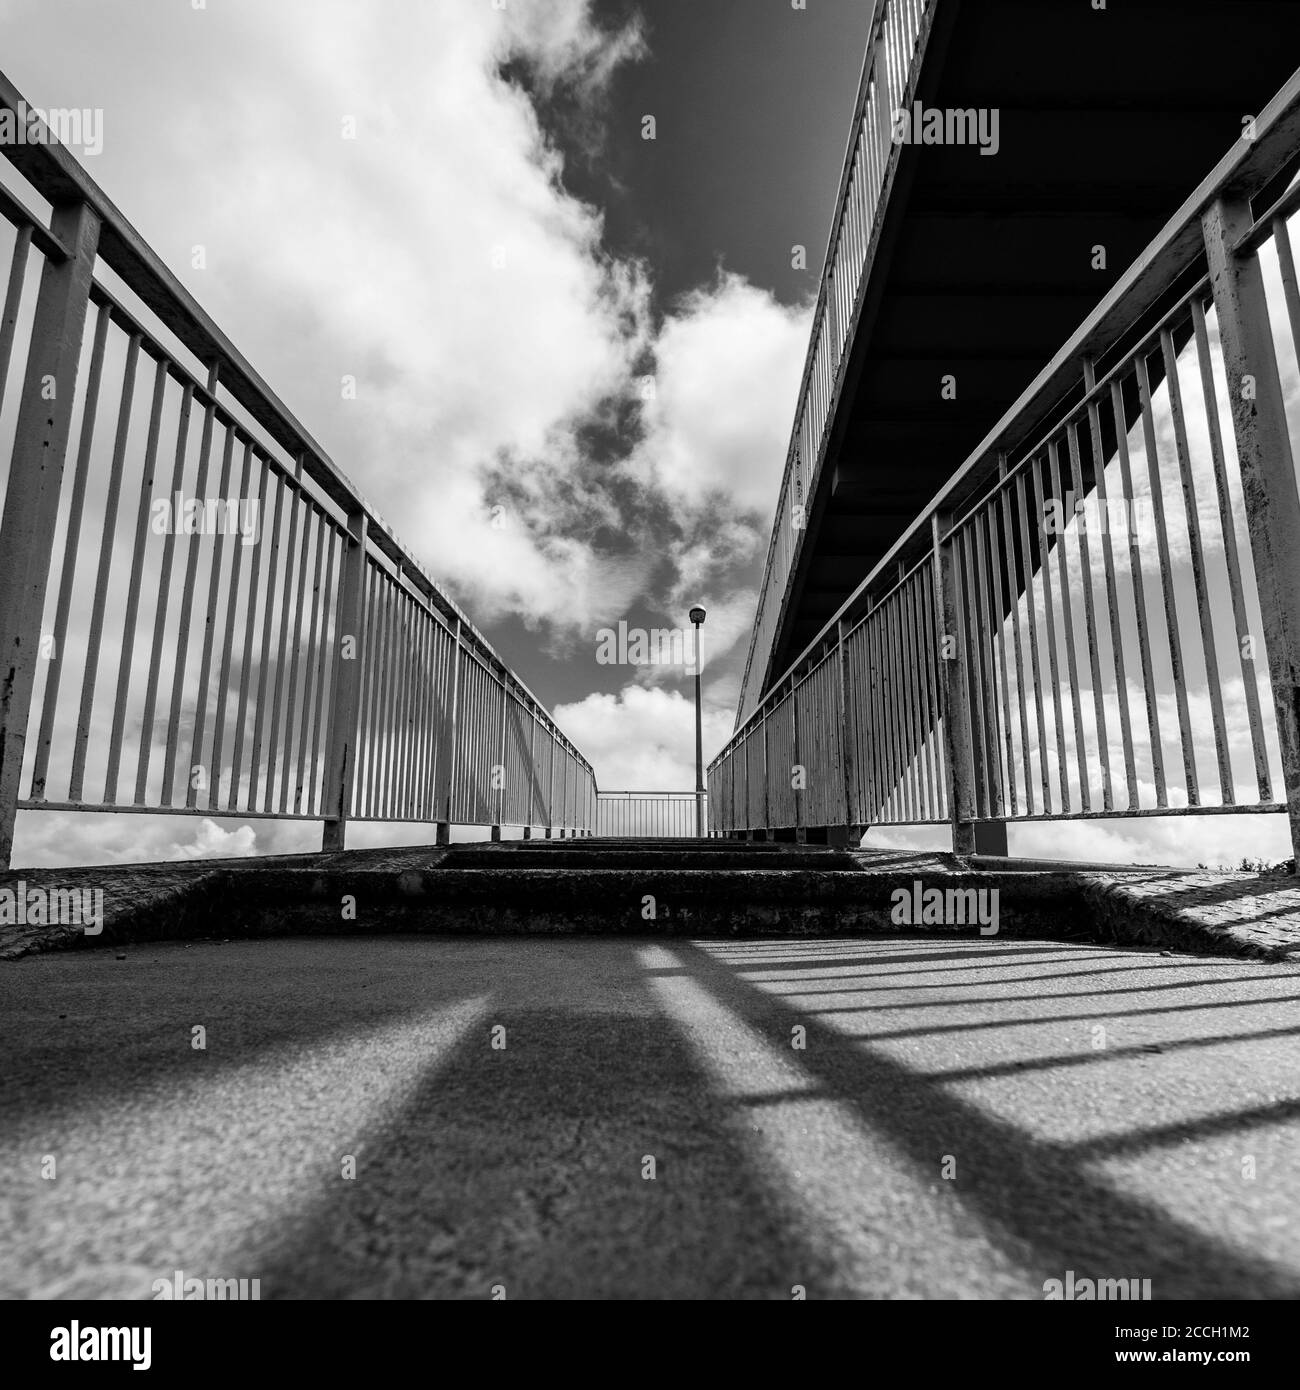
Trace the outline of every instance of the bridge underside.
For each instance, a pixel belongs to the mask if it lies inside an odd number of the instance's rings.
[[[924,108],[996,108],[999,112],[997,155],[970,146],[904,145],[846,370],[845,390],[808,515],[808,533],[788,590],[763,689],[789,666],[1132,262],[1293,70],[1300,47],[1300,5],[1272,0],[1121,5],[1102,11],[1032,0],[940,1],[921,70],[917,97]],[[955,398],[943,398],[943,378],[955,378]]]

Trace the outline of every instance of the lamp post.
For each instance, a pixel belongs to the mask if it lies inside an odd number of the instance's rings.
[[[694,626],[696,758],[696,838],[704,837],[704,803],[705,791],[702,752],[701,671],[701,628],[706,616],[706,610],[697,604],[689,611],[689,618]]]

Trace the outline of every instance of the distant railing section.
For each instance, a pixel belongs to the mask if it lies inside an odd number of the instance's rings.
[[[597,806],[593,770],[455,604],[437,586],[62,146],[30,140],[0,148],[11,176],[0,188],[0,265],[8,264],[0,340],[0,864],[8,865],[17,808],[307,819],[324,822],[326,846],[341,847],[349,820],[432,822],[445,839],[450,824],[538,826],[591,831]],[[0,107],[18,113],[22,98],[0,75]]]
[[[603,837],[630,838],[687,838],[696,836],[696,794],[691,792],[623,791],[600,791],[597,798],[596,835]]]
[[[809,647],[767,693],[708,769],[717,833],[778,828],[950,823],[962,848],[979,822],[1290,810],[1293,838],[1300,848],[1300,507],[1288,410],[1300,424],[1300,299],[1289,220],[1300,204],[1300,182],[1285,186],[1300,146],[1300,72],[1259,117],[1256,140],[1240,141]]]
[[[759,594],[757,614],[742,686],[738,723],[757,705],[789,578],[805,535],[806,509],[816,489],[826,436],[839,394],[841,369],[853,334],[875,250],[878,214],[888,197],[899,148],[893,138],[895,112],[909,105],[938,0],[876,0],[875,12],[853,117],[837,204],[835,210],[770,544]]]

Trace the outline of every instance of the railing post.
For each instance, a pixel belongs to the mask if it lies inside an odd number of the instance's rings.
[[[828,357],[832,387],[838,377],[838,368],[841,360],[839,344],[839,315],[835,282],[835,263],[840,247],[839,236],[833,234],[827,273],[825,281],[826,305],[826,320],[830,335],[830,350]]]
[[[995,694],[989,690],[989,700],[984,705],[987,733],[983,741],[985,748],[992,747],[993,755],[988,768],[996,810],[1005,814],[1006,798],[1000,759]],[[974,853],[1007,858],[1009,850],[1006,818],[977,820],[974,826]],[[1005,617],[996,596],[1000,593],[1000,581],[990,569],[989,582],[995,625],[989,632],[989,670],[995,673],[998,661],[1006,659],[997,634]],[[998,478],[1005,478],[1008,468],[1006,452],[998,452]],[[1008,761],[1007,774],[1014,786],[1015,768]],[[1090,591],[1085,590],[1085,602],[1091,605]],[[1098,717],[1104,720],[1104,713],[1098,705]],[[1094,684],[1099,691],[1101,683],[1099,677]],[[1086,548],[1086,537],[1082,542]]]
[[[764,842],[774,839],[771,821],[770,768],[768,753],[767,724],[767,709],[764,705],[761,719],[763,766],[763,824],[761,836]]]
[[[563,840],[565,836],[564,815],[564,800],[567,787],[567,750],[562,748],[557,737],[556,744],[557,751],[564,753],[564,760],[561,767],[562,773],[560,793],[560,811],[557,826],[557,838]],[[555,788],[553,779],[552,787],[553,793]]]
[[[55,205],[50,229],[69,251],[67,260],[46,259],[35,309],[26,373],[19,407],[0,534],[0,736],[0,870],[10,865],[26,738],[50,565],[53,558],[62,479],[76,391],[76,383],[100,228],[100,217],[84,202]]]
[[[566,835],[565,831],[571,829],[567,822],[568,806],[568,795],[570,764],[571,760],[567,743],[564,749],[565,754],[563,766],[564,776],[561,808],[561,838],[572,838],[572,834]]]
[[[936,610],[940,629],[934,636],[941,657],[943,676],[940,684],[941,712],[943,718],[948,800],[955,854],[975,853],[974,798],[974,765],[972,751],[971,710],[964,648],[961,640],[953,546],[949,537],[953,513],[946,508],[932,515],[932,539]]]
[[[839,677],[839,693],[844,809],[843,841],[849,848],[857,848],[860,844],[862,832],[860,825],[855,819],[855,777],[852,704],[849,691],[850,677],[848,666],[846,641],[848,630],[846,622],[842,619],[836,624]],[[841,837],[828,827],[828,839],[833,843],[839,843]]]
[[[744,739],[744,790],[743,811],[738,820],[743,829],[743,838],[748,841],[753,841],[755,837],[755,828],[752,823],[751,818],[750,784],[749,769],[751,748],[754,735],[752,728]]]
[[[447,795],[443,821],[438,824],[435,843],[441,845],[450,845],[450,831],[453,820],[453,810],[458,760],[459,687],[460,683],[462,637],[460,617],[456,617],[453,632],[453,662],[451,682],[451,711],[448,737],[450,748]]]
[[[336,657],[325,758],[323,852],[344,850],[347,824],[353,801],[357,759],[359,699],[367,639],[364,608],[365,574],[368,522],[366,514],[358,511],[348,517],[348,535],[342,561],[342,577],[336,636]],[[354,644],[352,660],[342,660],[343,645],[350,638]]]
[[[502,708],[499,741],[499,756],[497,765],[500,770],[501,784],[498,788],[497,802],[495,810],[495,818],[490,830],[491,841],[500,841],[505,792],[507,713],[510,695],[507,673],[503,666],[501,676]]]
[[[746,839],[752,839],[752,827],[750,823],[749,755],[749,742],[752,734],[747,736],[743,745],[744,752],[743,773],[743,803],[737,808],[734,790],[735,780],[733,776],[733,829],[744,829]]]
[[[1254,223],[1247,199],[1221,197],[1203,214],[1202,227],[1222,349],[1275,708],[1293,852],[1300,870],[1300,507],[1283,394],[1259,259],[1255,251],[1236,252],[1235,244]]]
[[[877,136],[881,158],[880,193],[882,202],[893,143],[894,112],[892,108],[893,96],[889,89],[887,45],[883,23],[877,34],[873,59],[872,76],[877,95]]]
[[[536,766],[535,759],[537,727],[538,723],[536,709],[530,706],[530,728],[527,793],[527,817],[528,823],[524,828],[524,839],[532,839],[532,822],[535,806],[533,799],[536,781]]]

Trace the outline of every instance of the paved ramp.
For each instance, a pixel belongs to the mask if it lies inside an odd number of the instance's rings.
[[[4,1167],[0,1295],[150,1295],[153,1280],[174,1276],[260,1278],[262,1297],[492,1297],[691,1297],[915,1297],[1040,1298],[1049,1278],[1150,1278],[1155,1298],[1300,1297],[1300,967],[1035,941],[921,940],[450,939],[408,938],[173,944],[34,956],[0,971],[0,1161]],[[41,1179],[43,1156],[56,1159],[55,1179]]]

